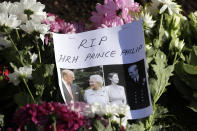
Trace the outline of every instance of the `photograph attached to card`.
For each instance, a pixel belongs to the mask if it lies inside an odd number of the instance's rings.
[[[58,78],[61,93],[65,102],[73,102],[82,101],[90,105],[97,103],[101,105],[114,105],[119,106],[124,105],[129,107],[127,119],[138,119],[146,117],[153,113],[148,81],[146,65],[146,61],[144,39],[142,21],[140,20],[117,27],[99,29],[91,31],[75,34],[53,34],[54,46]]]

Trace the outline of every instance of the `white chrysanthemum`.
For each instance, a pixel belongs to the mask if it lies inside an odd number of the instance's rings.
[[[40,3],[41,2],[36,2],[36,0],[21,0],[20,3],[19,2],[17,6],[18,10],[16,10],[18,16],[22,21],[24,24],[27,20],[31,20],[30,19],[35,21],[40,22],[45,19],[46,19],[46,12],[43,12],[43,11],[45,7],[46,6]]]
[[[8,13],[9,13],[10,7],[11,7],[11,3],[9,2],[3,1],[5,2],[0,3],[0,12],[3,13],[1,12]]]
[[[16,87],[20,82],[20,79],[19,78],[20,74],[17,72],[12,73],[8,74],[9,82],[9,83],[13,83]]]
[[[21,67],[17,70],[14,72],[18,72],[20,75],[21,76],[29,79],[33,76],[31,76],[32,72],[32,65],[28,66]]]
[[[9,41],[2,37],[0,37],[0,50],[4,49],[5,48],[11,47],[11,45],[10,41]]]
[[[144,13],[146,14],[142,13],[141,18],[142,16],[143,21],[146,26],[146,27],[153,28],[155,24],[156,21],[153,20],[151,15],[148,13]]]
[[[124,104],[120,104],[117,109],[117,114],[121,115],[125,115],[126,117],[127,113],[128,112],[130,111],[130,107],[129,106]]]
[[[38,58],[38,54],[34,53],[32,54],[29,50],[28,54],[29,53],[31,61],[31,63],[35,63],[35,62],[37,59]]]
[[[21,29],[30,34],[35,31],[40,33],[41,34],[46,34],[50,28],[50,26],[45,24],[42,24],[38,22],[32,21],[26,21],[28,22],[24,25],[19,26],[21,27]]]
[[[162,2],[162,6],[159,13],[162,14],[167,8],[168,10],[170,15],[174,14],[172,13],[179,14],[180,10],[181,12],[180,5],[176,4],[178,3],[173,2],[170,0],[158,0],[161,4]]]
[[[174,46],[180,53],[183,48],[185,44],[183,40],[181,41],[180,42],[178,38],[177,38],[174,43]]]
[[[106,105],[102,107],[102,114],[107,115],[113,115],[115,113],[113,112],[114,110],[111,105]]]
[[[93,114],[96,114],[102,116],[103,115],[102,106],[103,105],[99,105],[101,104],[94,102],[96,103],[91,104],[91,109]]]
[[[0,13],[0,26],[5,26],[10,28],[14,28],[18,27],[21,23],[21,21],[19,20],[17,20],[17,16],[15,15],[8,15],[8,13]]]
[[[32,65],[28,66],[21,67],[18,69],[16,69],[14,73],[8,74],[9,82],[14,84],[16,87],[20,82],[20,81],[19,77],[23,77],[28,79],[32,78],[31,73],[32,75]]]
[[[143,13],[142,11],[141,16],[141,17],[143,21],[144,29],[146,34],[150,34],[151,32],[151,28],[155,27],[154,26],[156,21],[153,20],[151,15],[148,13]]]

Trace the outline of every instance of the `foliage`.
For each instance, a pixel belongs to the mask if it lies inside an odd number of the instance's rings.
[[[176,66],[175,69],[176,77],[174,79],[174,83],[176,87],[183,95],[183,97],[184,97],[190,101],[190,104],[187,106],[190,108],[194,111],[197,112],[197,94],[196,96],[197,90],[197,80],[196,82],[197,76],[197,70],[196,65],[197,65],[196,61],[197,57],[197,47],[195,46],[193,46],[192,51],[187,58],[188,58],[188,60],[184,62],[185,61],[179,61]]]

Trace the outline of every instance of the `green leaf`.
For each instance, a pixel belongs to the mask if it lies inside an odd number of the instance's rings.
[[[195,66],[187,64],[183,64],[183,68],[185,72],[191,75],[197,75],[197,68]],[[196,58],[196,60],[197,60],[197,59]]]
[[[107,129],[106,127],[105,131],[113,131],[111,124],[108,124]],[[99,128],[98,127],[98,129],[99,129]]]
[[[179,62],[175,65],[175,72],[177,76],[178,76],[180,80],[193,89],[197,90],[197,75],[191,75],[185,72],[183,65],[184,65],[183,61]]]
[[[191,102],[189,106],[187,107],[193,110],[195,112],[197,112],[197,102]]]
[[[0,127],[4,127],[4,115],[0,114]]]
[[[157,104],[156,105],[155,114],[153,115],[155,115],[154,119],[162,119],[167,116],[166,114],[168,113],[168,109],[164,107]]]
[[[103,124],[102,124],[100,120],[94,120],[93,125],[93,130],[96,131],[105,131],[105,128]]]
[[[132,126],[127,130],[130,131],[145,131],[145,127],[143,123],[141,122],[138,123],[130,125]]]
[[[43,92],[45,88],[45,85],[44,84],[42,85],[35,84],[34,86],[36,89],[36,95],[38,96],[42,96]]]
[[[197,46],[193,46],[192,50],[189,57],[189,64],[196,66],[197,66]]]
[[[150,79],[150,87],[154,95],[153,98],[154,103],[158,102],[157,101],[164,92],[165,91],[165,87],[169,85],[170,83],[168,82],[170,77],[170,76],[174,75],[172,73],[174,69],[174,66],[173,65],[167,66],[167,61],[166,56],[163,52],[159,51],[158,51],[154,57],[155,63],[156,64],[152,64],[152,67],[154,72],[156,76],[156,78],[152,79]]]
[[[52,76],[53,74],[54,64],[46,64],[45,67],[45,71],[44,76],[45,78],[49,76]]]
[[[154,45],[155,48],[158,48],[162,46],[163,44],[163,37],[165,33],[165,30],[163,26],[163,14],[161,17],[159,31],[159,38],[155,40]]]

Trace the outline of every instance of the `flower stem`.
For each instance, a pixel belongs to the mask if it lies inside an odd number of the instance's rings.
[[[20,41],[20,38],[19,33],[17,29],[15,29],[18,41],[19,39]]]
[[[34,103],[36,103],[34,98],[32,94],[26,81],[25,78],[22,78],[23,81],[25,85],[26,86],[29,93]]]
[[[122,127],[122,118],[120,118],[120,130]]]
[[[56,131],[56,120],[54,118],[54,120],[53,126],[54,124],[53,128],[54,126],[54,131]]]
[[[176,64],[176,63],[178,52],[176,52],[173,62],[173,65]]]
[[[18,54],[20,59],[20,63],[24,66],[26,64],[24,64],[21,56],[18,49],[15,44],[11,37],[6,28],[4,28],[4,30],[8,36],[8,37],[10,40],[12,45]]]
[[[151,131],[152,129],[152,127],[154,123],[153,122],[155,118],[155,113],[156,109],[155,102],[153,102],[153,114],[149,117],[148,122],[148,127],[145,128],[149,129],[146,131]]]
[[[41,64],[41,59],[40,48],[39,47],[37,38],[35,36],[36,43],[36,47],[38,51],[38,55],[39,61]]]

